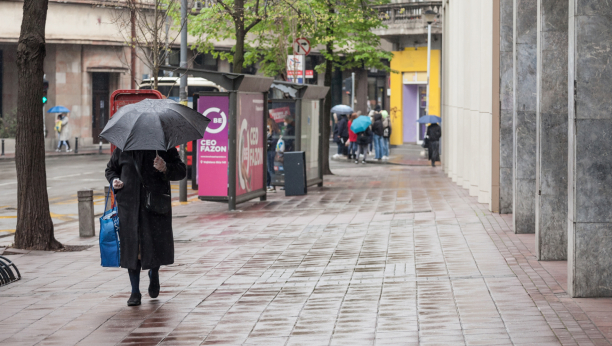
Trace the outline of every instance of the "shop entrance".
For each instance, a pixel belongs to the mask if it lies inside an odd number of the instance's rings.
[[[109,87],[110,73],[102,72],[94,72],[92,75],[92,132],[93,142],[97,144],[100,140],[99,135],[104,128],[109,118],[109,95],[110,97]],[[102,140],[103,144],[107,141]]]

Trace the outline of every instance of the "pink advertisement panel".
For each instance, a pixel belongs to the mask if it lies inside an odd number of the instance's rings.
[[[264,161],[265,148],[264,113],[264,100],[262,94],[250,94],[244,93],[239,95],[238,100],[237,143],[237,147],[238,151],[237,155],[236,186],[237,196],[253,191],[259,190],[264,188],[264,176],[265,172]]]
[[[197,141],[197,149],[198,195],[203,196],[224,197],[228,197],[228,167],[229,145],[228,135],[229,127],[229,96],[226,95],[222,96],[200,96],[198,99],[198,112],[211,119],[210,123],[203,138]]]

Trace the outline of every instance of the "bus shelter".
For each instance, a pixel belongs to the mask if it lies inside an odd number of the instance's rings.
[[[285,151],[304,151],[306,158],[306,166],[307,186],[317,185],[323,186],[323,157],[322,153],[323,143],[322,133],[323,129],[323,101],[330,87],[274,81],[271,86],[268,107],[269,116],[274,120],[285,143]],[[284,186],[284,160],[282,152],[277,152],[275,156],[274,169],[275,173],[272,177],[272,185]]]
[[[193,108],[211,120],[204,137],[194,143],[192,172],[193,186],[197,188],[199,199],[209,201],[227,202],[230,210],[234,210],[237,204],[256,198],[266,200],[266,132],[268,92],[273,79],[259,76],[218,72],[195,69],[186,69],[171,67],[172,71],[206,79],[222,87],[226,91],[218,92],[201,92],[193,94]]]

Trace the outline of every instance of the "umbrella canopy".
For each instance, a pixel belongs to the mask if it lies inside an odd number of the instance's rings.
[[[441,118],[437,116],[433,115],[425,115],[427,116],[423,116],[418,119],[417,122],[423,124],[435,123],[439,123],[441,122]]]
[[[136,150],[161,150],[165,151],[178,145],[202,138],[210,120],[196,111],[169,99],[146,99],[137,103],[124,106],[119,109],[108,122],[101,134],[100,137],[112,143],[123,151]]]
[[[342,105],[337,105],[332,108],[330,112],[335,113],[341,115],[346,115],[351,114],[353,113],[353,109],[349,106],[345,105],[340,104]]]
[[[70,111],[70,110],[63,106],[55,106],[48,110],[48,113],[69,113]]]
[[[369,116],[361,115],[351,122],[351,130],[355,133],[359,133],[365,131],[371,124],[371,119]]]

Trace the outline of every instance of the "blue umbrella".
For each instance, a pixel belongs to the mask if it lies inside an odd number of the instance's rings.
[[[351,126],[351,130],[355,133],[359,133],[365,131],[371,124],[371,120],[369,116],[361,115],[356,119],[352,121]]]
[[[353,109],[350,107],[346,105],[344,105],[340,104],[342,105],[337,105],[332,108],[330,112],[335,113],[341,115],[346,115],[351,114],[353,113]]]
[[[417,122],[423,124],[435,123],[439,123],[441,122],[441,118],[437,116],[433,115],[425,115],[427,116],[423,116],[418,119]]]
[[[69,113],[70,111],[70,110],[63,106],[55,106],[48,110],[48,113]]]

